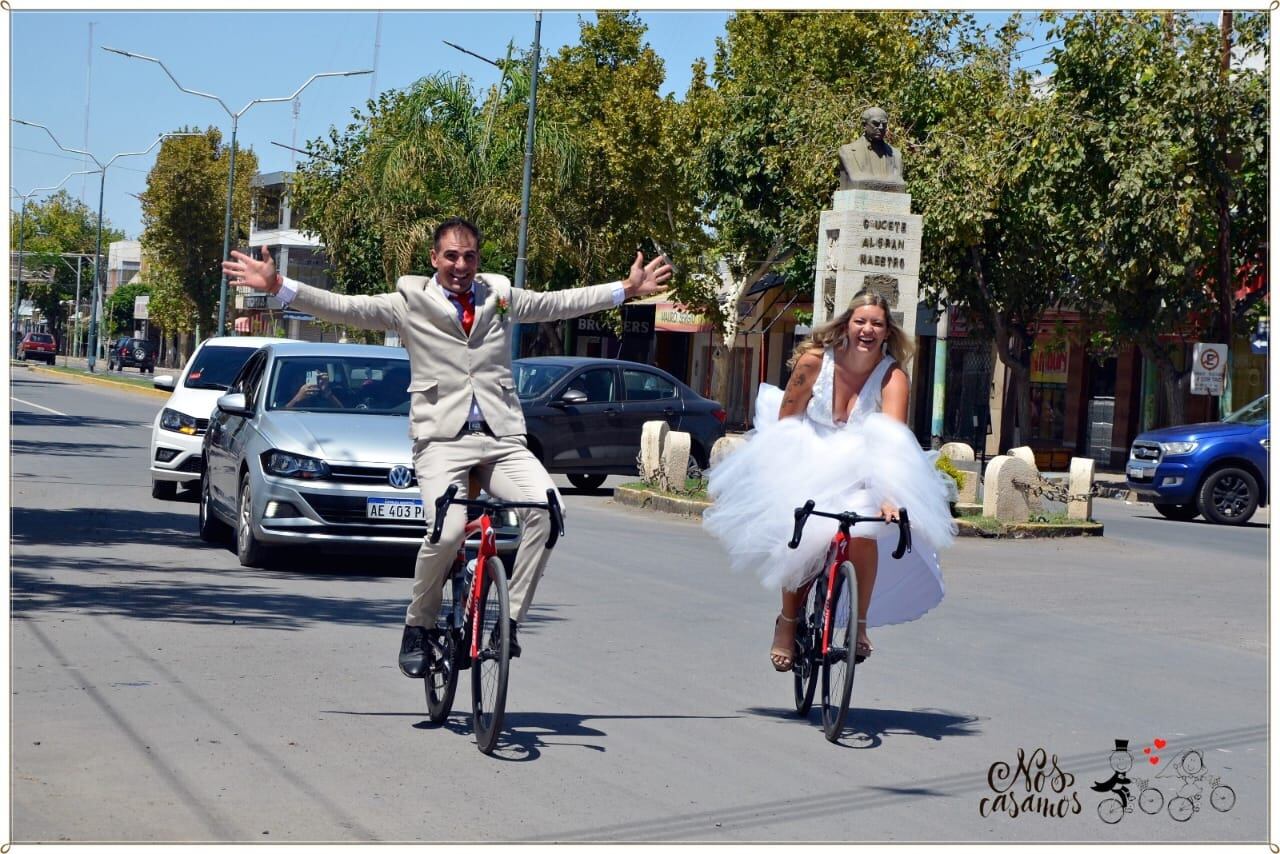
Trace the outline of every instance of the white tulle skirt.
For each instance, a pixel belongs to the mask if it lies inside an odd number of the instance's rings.
[[[783,391],[762,383],[756,401],[756,427],[740,447],[708,471],[708,492],[715,503],[703,513],[703,527],[723,544],[733,571],[755,571],[766,588],[794,590],[819,571],[838,523],[821,517],[809,517],[799,549],[786,547],[794,528],[794,509],[813,499],[818,510],[876,515],[886,499],[909,511],[914,550],[899,559],[891,558],[898,539],[898,526],[861,522],[852,529],[853,536],[877,539],[879,563],[868,618],[869,627],[915,620],[939,604],[945,594],[936,551],[951,544],[955,532],[941,475],[904,424],[877,412],[845,427],[827,430],[804,417],[777,419]]]

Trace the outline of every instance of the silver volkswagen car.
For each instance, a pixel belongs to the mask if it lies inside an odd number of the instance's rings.
[[[404,349],[369,345],[282,342],[265,345],[248,359],[212,413],[202,447],[203,467],[199,507],[199,534],[206,541],[221,541],[231,528],[241,564],[259,567],[278,547],[311,545],[357,550],[374,546],[416,546],[426,533],[427,513],[414,476],[409,433],[409,361]],[[520,537],[516,515],[509,510],[495,522],[499,549],[509,567]]]

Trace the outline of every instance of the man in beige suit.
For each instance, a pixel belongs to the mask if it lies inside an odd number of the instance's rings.
[[[506,277],[478,273],[480,236],[475,225],[457,217],[445,220],[435,229],[431,257],[435,276],[401,276],[394,292],[365,296],[339,295],[279,276],[265,246],[260,261],[237,251],[222,267],[233,284],[271,293],[291,307],[330,321],[363,328],[395,330],[410,357],[410,429],[417,478],[426,509],[431,513],[435,499],[454,483],[465,493],[470,473],[490,495],[510,501],[541,501],[555,484],[527,447],[525,424],[511,369],[511,324],[565,319],[615,306],[632,297],[649,295],[663,289],[673,270],[661,256],[646,264],[639,252],[625,281],[552,292],[536,292],[512,288]],[[444,579],[463,538],[465,508],[455,505],[448,510],[439,543],[424,541],[419,551],[398,664],[408,677],[425,675],[428,643],[440,605]],[[538,510],[522,511],[524,532],[510,584],[511,655],[519,655],[515,627],[527,612],[549,555],[544,545],[550,530],[549,513]]]

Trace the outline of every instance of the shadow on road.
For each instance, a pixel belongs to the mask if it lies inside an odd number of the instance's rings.
[[[845,729],[838,744],[853,749],[868,749],[880,747],[886,735],[902,735],[923,737],[938,741],[950,737],[980,735],[980,730],[974,727],[979,717],[929,709],[904,710],[855,708],[850,707]],[[754,707],[743,710],[751,714],[794,722],[799,720],[792,708],[777,708]],[[821,709],[816,704],[806,719],[808,723],[821,727]]]
[[[1228,528],[1232,527],[1262,529],[1269,528],[1269,523],[1250,521],[1234,526],[1226,525],[1220,525],[1200,517],[1190,520],[1179,520],[1169,519],[1156,513],[1132,516],[1136,519],[1149,519],[1172,525],[1184,525],[1207,526],[1213,528]]]
[[[209,580],[194,580],[189,572],[177,583],[166,579],[161,572],[127,579],[102,577],[107,573],[139,568],[128,564],[103,561],[75,561],[76,567],[87,572],[86,584],[58,582],[49,576],[49,561],[39,558],[16,558],[11,575],[11,603],[13,619],[32,619],[42,612],[70,612],[80,615],[109,615],[149,621],[275,629],[295,631],[321,625],[394,626],[404,620],[405,597],[398,595],[390,599],[355,599],[346,594],[329,597],[291,593],[272,586],[254,584],[240,572],[229,570],[211,571]],[[224,583],[217,579],[219,575],[235,576]],[[30,568],[18,568],[24,564],[35,564]]]
[[[120,453],[112,453],[127,449],[132,450],[142,446],[134,443],[110,444],[103,444],[39,441],[14,440],[10,442],[11,451],[16,455],[71,457],[121,458],[127,455]]]
[[[162,545],[184,548],[204,548],[196,536],[195,519],[190,513],[142,510],[131,507],[101,508],[90,507],[55,509],[16,507],[11,510],[11,547],[27,547],[41,545],[69,546]]]
[[[76,427],[80,428],[109,427],[142,428],[151,426],[150,422],[117,419],[92,416],[65,416],[39,412],[29,412],[15,409],[11,411],[11,425],[21,427]]]

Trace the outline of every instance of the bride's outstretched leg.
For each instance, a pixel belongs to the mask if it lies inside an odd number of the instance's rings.
[[[878,549],[876,541],[868,538],[855,537],[850,540],[849,551],[857,581],[857,633],[855,653],[858,661],[868,658],[874,650],[866,630],[867,613],[875,584],[878,564]]]

